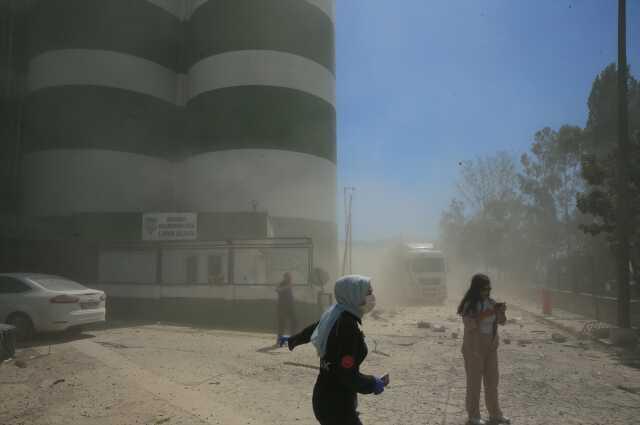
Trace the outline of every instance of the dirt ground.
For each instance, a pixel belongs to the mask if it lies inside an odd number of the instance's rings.
[[[15,361],[0,365],[0,424],[230,424],[314,424],[310,398],[318,361],[312,346],[301,347],[293,352],[272,347],[275,336],[158,324],[116,326],[86,333],[77,338],[66,340],[56,337],[37,341],[36,346],[20,350],[18,357],[26,367],[17,367]],[[509,311],[512,321],[501,330],[501,337],[511,342],[500,346],[501,383],[500,388],[503,410],[517,424],[637,424],[640,413],[640,372],[636,357],[572,338],[563,343],[552,342],[551,335],[554,330],[519,311]],[[460,349],[461,324],[453,314],[454,305],[443,307],[409,307],[383,310],[365,320],[364,328],[370,351],[362,372],[374,374],[390,373],[391,385],[381,396],[360,396],[361,417],[365,424],[411,425],[416,424],[464,424],[466,420],[464,409],[464,371]],[[417,328],[418,321],[430,322],[431,329]],[[445,328],[442,333],[434,329],[438,324]]]

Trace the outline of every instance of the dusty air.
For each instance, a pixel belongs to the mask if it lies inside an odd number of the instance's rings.
[[[636,425],[640,414],[640,137],[640,2],[620,0],[401,0],[0,0],[0,425],[548,425]]]

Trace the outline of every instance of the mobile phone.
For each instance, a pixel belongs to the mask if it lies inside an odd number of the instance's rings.
[[[383,382],[386,388],[387,385],[388,386],[390,381],[389,374],[385,374],[381,379]]]

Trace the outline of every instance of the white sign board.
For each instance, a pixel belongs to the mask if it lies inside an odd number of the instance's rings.
[[[144,213],[142,220],[142,240],[156,241],[187,240],[193,240],[197,239],[197,213]]]

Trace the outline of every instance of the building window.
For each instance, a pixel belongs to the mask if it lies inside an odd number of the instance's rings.
[[[196,284],[198,281],[198,256],[194,255],[189,255],[191,256],[186,257],[186,284]]]
[[[225,283],[224,273],[223,266],[223,256],[219,255],[208,255],[208,271],[207,269],[208,276],[208,280],[209,284],[217,285],[221,285]]]

